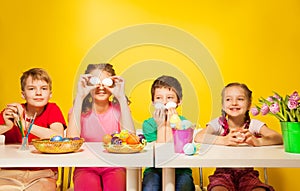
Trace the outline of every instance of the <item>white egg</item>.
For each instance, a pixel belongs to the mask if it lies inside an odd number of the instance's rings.
[[[166,109],[172,108],[176,108],[177,104],[174,102],[171,101],[166,104]]]
[[[106,78],[102,80],[102,84],[105,86],[112,86],[113,84],[113,80],[109,78]]]
[[[195,125],[194,124],[188,120],[182,120],[181,123],[182,129],[186,129],[191,128]]]
[[[89,81],[92,85],[95,85],[100,84],[100,79],[97,77],[94,76],[90,78]]]
[[[154,105],[155,109],[164,109],[165,108],[164,104],[160,102],[156,102]]]

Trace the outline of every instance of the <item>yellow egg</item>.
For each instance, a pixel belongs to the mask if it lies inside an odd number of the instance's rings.
[[[181,129],[181,121],[178,115],[177,114],[173,114],[170,119],[170,124],[171,128]]]
[[[178,115],[177,114],[173,114],[170,119],[170,123],[175,123],[180,122],[180,119]]]
[[[124,142],[126,142],[127,138],[128,138],[129,134],[127,130],[122,130],[119,135],[119,138]]]

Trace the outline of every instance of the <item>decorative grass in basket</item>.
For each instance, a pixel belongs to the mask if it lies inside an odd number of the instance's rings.
[[[125,130],[123,130],[119,133],[115,133],[111,135],[108,134],[103,137],[103,146],[106,150],[107,152],[114,153],[124,153],[122,154],[136,153],[142,151],[146,145],[146,141],[145,137],[141,134],[137,135],[130,133]]]
[[[63,138],[60,136],[55,136],[50,139],[38,139],[32,140],[32,143],[35,148],[39,151],[43,153],[57,153],[55,154],[62,153],[67,153],[74,152],[80,149],[85,139],[76,137],[74,138]]]

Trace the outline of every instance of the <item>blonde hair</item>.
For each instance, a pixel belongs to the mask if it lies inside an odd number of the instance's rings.
[[[40,68],[33,68],[28,70],[23,73],[20,79],[21,86],[21,90],[24,91],[26,85],[26,81],[31,75],[32,79],[33,80],[41,80],[46,82],[49,86],[50,90],[52,90],[52,81],[50,77],[46,71],[44,69]]]

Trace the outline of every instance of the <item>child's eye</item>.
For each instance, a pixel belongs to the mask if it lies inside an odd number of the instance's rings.
[[[49,88],[46,87],[42,88],[42,90],[49,90],[47,89]]]
[[[174,97],[173,96],[169,96],[166,98],[170,99],[174,99]]]

